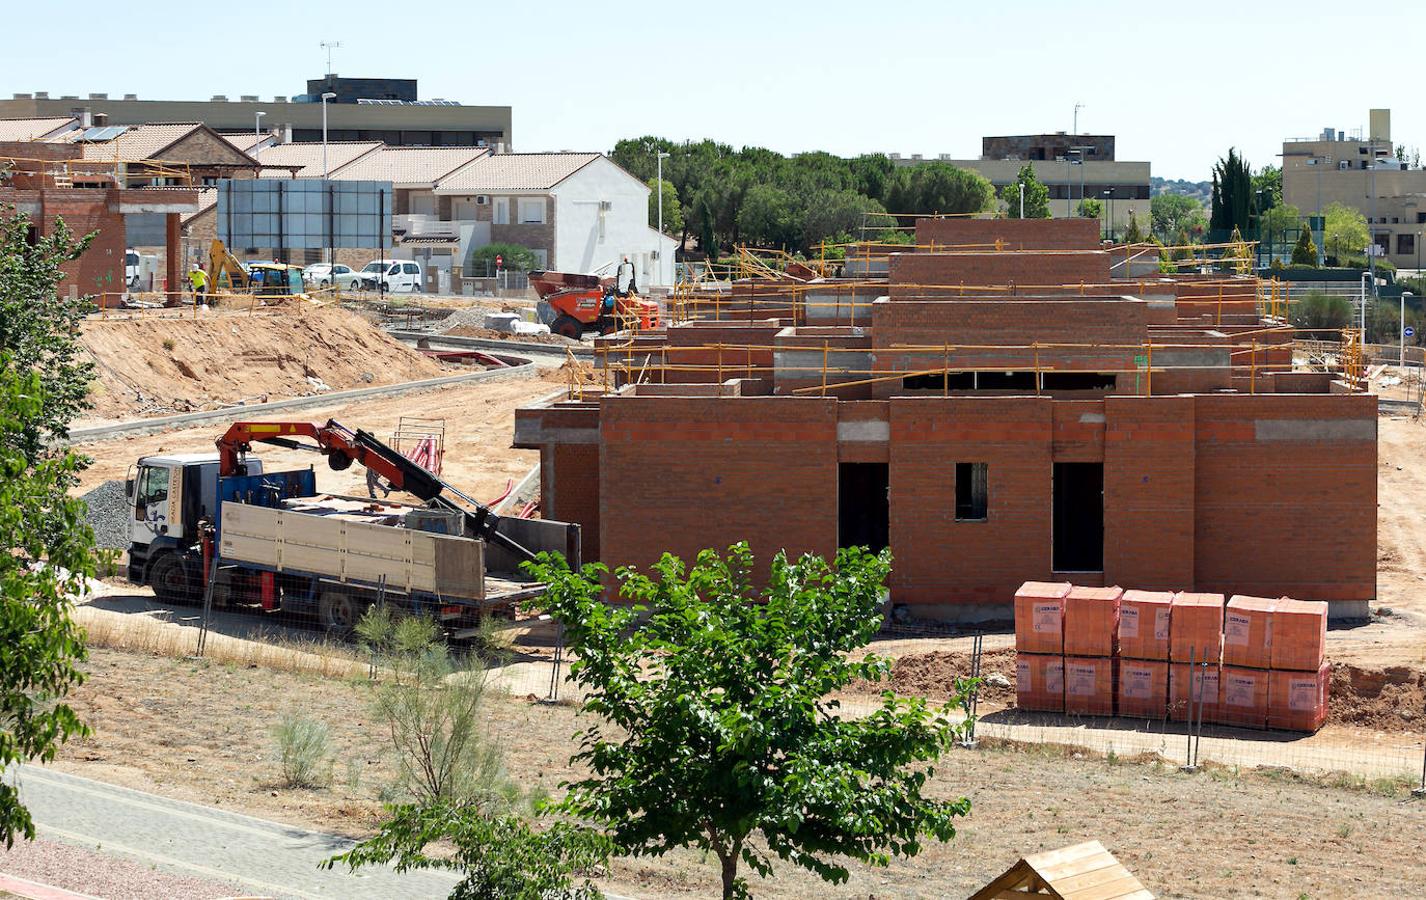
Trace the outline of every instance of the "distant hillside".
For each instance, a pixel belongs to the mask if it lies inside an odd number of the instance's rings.
[[[1150,177],[1151,197],[1164,193],[1182,194],[1194,197],[1206,205],[1211,201],[1211,181],[1196,182],[1178,179],[1167,179],[1156,177]]]

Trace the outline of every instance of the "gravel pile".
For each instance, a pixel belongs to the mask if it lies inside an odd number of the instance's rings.
[[[242,889],[239,885],[170,873],[148,864],[120,858],[78,846],[45,840],[36,840],[32,842],[18,841],[8,850],[0,849],[0,871],[29,881],[111,900],[148,900],[159,897],[180,897],[194,899],[232,897]],[[26,896],[43,896],[37,892]]]
[[[87,508],[87,520],[94,532],[96,547],[126,549],[129,545],[128,515],[129,511],[125,480],[108,480],[81,497]]]

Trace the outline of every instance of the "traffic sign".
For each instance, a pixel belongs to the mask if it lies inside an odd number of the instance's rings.
[[[495,261],[497,268],[503,267],[503,255],[497,254]]]
[[[1414,328],[1411,326],[1406,326],[1403,330],[1403,334],[1405,337],[1410,338],[1414,336],[1415,332]]]

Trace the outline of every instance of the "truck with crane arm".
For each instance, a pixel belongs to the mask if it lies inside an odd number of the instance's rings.
[[[557,551],[578,564],[578,525],[503,517],[369,433],[330,420],[324,424],[300,422],[236,422],[217,441],[217,453],[156,455],[138,459],[136,477],[128,481],[130,540],[127,578],[131,583],[151,585],[161,601],[187,605],[209,598],[214,605],[245,606],[315,616],[330,634],[347,637],[368,605],[381,602],[434,617],[457,638],[487,613],[539,594],[544,586],[523,579],[518,566],[544,549]],[[314,468],[269,473],[251,451],[254,443],[319,453],[335,472],[359,463],[395,489],[414,496],[420,503],[401,503],[318,493]]]

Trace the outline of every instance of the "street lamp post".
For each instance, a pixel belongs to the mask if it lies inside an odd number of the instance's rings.
[[[1106,231],[1107,235],[1106,239],[1112,242],[1113,238],[1112,198],[1112,192],[1109,188],[1103,191],[1102,196],[1106,198]]]
[[[333,203],[332,193],[330,185],[326,183],[329,177],[328,156],[328,135],[327,102],[336,98],[336,93],[328,91],[320,95],[322,110],[322,175],[324,183],[324,189],[328,198],[329,212],[327,220],[330,233],[334,212],[330,208]],[[329,233],[326,251],[326,262],[329,266],[328,273],[332,288],[336,288],[335,274],[331,270],[334,255],[332,247],[334,236]]]
[[[656,255],[658,262],[658,284],[663,285],[662,243],[664,239],[663,220],[662,161],[670,156],[669,152],[658,151],[656,155],[657,179],[657,193],[658,245]]]
[[[255,111],[255,143],[253,156],[255,160],[259,158],[261,149],[261,119],[267,114],[263,111]]]
[[[1405,367],[1404,360],[1404,344],[1406,324],[1404,318],[1405,302],[1405,298],[1412,295],[1411,292],[1403,292],[1400,296],[1399,329],[1399,362],[1398,377],[1404,378]]]
[[[322,107],[322,143],[323,177],[325,181],[328,177],[328,157],[327,153],[328,145],[327,101],[335,99],[336,95],[334,92],[325,92],[320,95]]]
[[[1024,199],[1025,185],[1022,180],[1019,184],[1019,218],[1024,220]]]

